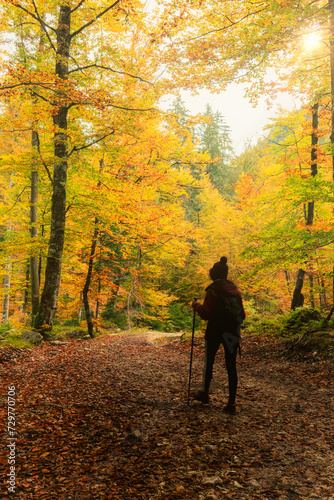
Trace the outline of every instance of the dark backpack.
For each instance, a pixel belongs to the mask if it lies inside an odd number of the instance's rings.
[[[219,293],[219,297],[226,312],[229,316],[234,318],[240,326],[243,322],[244,318],[244,313],[240,297],[235,295],[225,294]]]

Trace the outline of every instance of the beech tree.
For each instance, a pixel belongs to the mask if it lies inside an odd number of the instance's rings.
[[[208,266],[226,251],[244,275],[250,293],[259,298],[268,294],[268,278],[263,269],[270,269],[275,299],[280,300],[280,288],[289,274],[291,300],[291,275],[301,269],[328,288],[332,258],[328,249],[333,237],[330,228],[332,185],[328,177],[333,148],[325,142],[333,142],[333,116],[331,99],[334,15],[330,15],[334,5],[320,0],[268,0],[258,3],[248,1],[164,0],[151,17],[144,18],[143,6],[135,0],[60,1],[8,0],[3,5],[2,33],[10,32],[16,43],[15,57],[3,57],[1,89],[2,100],[1,119],[4,140],[0,182],[8,186],[8,173],[17,172],[9,215],[3,205],[0,210],[3,228],[11,218],[16,221],[2,263],[12,254],[14,291],[24,289],[26,262],[30,257],[34,324],[43,333],[52,327],[57,304],[60,316],[77,315],[84,295],[90,334],[103,302],[127,310],[129,322],[160,315],[158,304],[163,304],[161,318],[176,297],[185,302],[196,290],[191,281],[205,285]],[[207,110],[200,126],[178,100],[172,113],[162,114],[157,107],[160,97],[184,87],[195,91],[204,85],[218,91],[234,80],[248,82],[248,96],[255,102],[259,92],[267,92],[269,98],[287,85],[313,107],[313,118],[319,117],[319,125],[311,124],[311,107],[286,117],[281,114],[268,138],[231,162],[227,129],[220,113]],[[306,36],[312,31],[321,32],[323,49],[301,50]],[[232,172],[242,173],[236,185],[237,199],[223,199],[234,192]],[[272,66],[281,79],[275,83],[268,81],[267,70]],[[4,203],[8,203],[8,193],[0,187]],[[44,290],[38,305],[39,279]],[[168,279],[160,269],[168,269]]]
[[[99,310],[103,312],[103,307],[108,303],[106,310],[103,314],[105,318],[127,317],[125,324],[134,323],[153,316],[153,312],[159,316],[165,309],[158,306],[160,298],[167,307],[174,293],[160,285],[160,275],[179,266],[188,253],[188,239],[193,227],[185,218],[183,204],[188,186],[194,181],[191,175],[191,166],[197,162],[204,164],[208,156],[198,153],[192,141],[183,143],[158,113],[145,114],[133,114],[122,128],[90,149],[81,150],[78,154],[80,169],[73,166],[69,171],[67,225],[67,236],[65,243],[62,284],[60,291],[59,317],[63,318],[66,314],[75,319],[78,315],[81,291],[85,288],[86,304],[88,298],[92,326],[98,325],[98,319],[92,311],[100,303]],[[104,169],[99,168],[103,159]],[[88,273],[91,279],[87,285]]]
[[[83,117],[76,111],[84,106],[91,110],[111,107],[130,112],[134,110],[140,112],[146,109],[144,101],[140,102],[140,94],[127,93],[125,103],[121,88],[134,81],[134,89],[145,85],[144,95],[147,103],[148,92],[152,87],[143,76],[131,72],[133,65],[130,56],[124,63],[119,57],[115,40],[110,45],[106,44],[107,33],[117,32],[122,38],[123,50],[134,57],[133,49],[129,44],[135,26],[140,20],[140,7],[136,2],[126,2],[118,0],[112,2],[104,1],[92,3],[83,1],[76,4],[72,2],[52,2],[38,5],[31,1],[15,2],[8,1],[11,9],[20,12],[23,22],[36,26],[36,31],[45,33],[45,43],[44,52],[39,56],[45,66],[30,64],[25,66],[8,63],[6,75],[2,85],[3,96],[15,95],[23,99],[28,95],[45,103],[49,110],[49,116],[52,120],[54,131],[53,137],[54,159],[50,176],[52,185],[51,224],[43,291],[38,312],[33,325],[42,331],[52,327],[58,297],[64,240],[66,205],[67,174],[70,156],[82,148],[87,148],[113,133],[113,124],[106,124],[90,133],[84,144],[75,144],[75,137],[69,129],[69,115],[71,111],[71,120],[83,124]],[[120,83],[118,95],[116,85],[117,79]],[[87,117],[85,126],[89,128]],[[141,73],[145,72],[144,65]]]
[[[314,140],[314,120],[312,121],[312,111],[309,107],[296,112],[284,113],[273,124],[267,140],[262,141],[262,148],[257,147],[257,169],[252,168],[252,173],[243,175],[238,182],[237,189],[244,223],[247,228],[247,236],[244,255],[252,263],[249,278],[258,280],[258,290],[265,289],[269,271],[271,275],[271,286],[273,290],[276,277],[286,290],[285,307],[290,302],[295,307],[302,289],[302,279],[306,275],[314,279],[315,288],[320,292],[323,279],[327,289],[331,286],[330,282],[332,259],[331,246],[334,238],[330,221],[332,199],[331,162],[326,150],[326,139],[329,133],[328,124],[328,109],[321,107],[319,117],[317,154],[318,172],[314,177],[314,157],[310,155]],[[293,274],[299,277],[297,281],[298,286],[293,300],[293,291],[290,277],[287,283],[285,277]],[[307,290],[308,303],[311,302],[312,289],[310,281]],[[314,210],[312,224],[310,224],[310,205]],[[277,288],[275,294],[278,299],[280,293]],[[247,284],[247,272],[244,277]]]
[[[234,2],[227,0],[223,2],[180,2],[176,5],[172,1],[166,6],[165,15],[168,9],[172,18],[168,26],[173,26],[173,36],[167,36],[166,25],[162,24],[160,30],[156,30],[155,40],[160,36],[164,39],[168,49],[164,47],[161,54],[172,75],[177,66],[179,70],[176,79],[165,82],[172,88],[177,85],[190,89],[193,84],[210,85],[211,89],[222,90],[233,80],[249,83],[248,96],[255,103],[260,92],[266,92],[269,98],[275,96],[278,89],[294,91],[308,102],[316,103],[326,94],[331,95],[331,131],[330,136],[331,146],[326,150],[332,159],[332,180],[334,180],[334,57],[334,2],[321,1],[269,0],[258,3],[247,1]],[[305,47],[305,43],[310,40],[309,36],[318,37],[320,48],[315,50]],[[280,77],[275,81],[268,79],[267,70],[273,68]],[[201,22],[195,22],[199,13],[201,17]],[[194,78],[188,78],[189,72],[193,72]],[[312,204],[308,204],[310,218]]]

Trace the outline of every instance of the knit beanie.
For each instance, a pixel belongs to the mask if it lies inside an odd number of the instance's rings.
[[[221,257],[220,261],[216,262],[210,270],[210,276],[213,281],[219,279],[227,279],[228,271],[227,259],[224,255],[223,257]]]

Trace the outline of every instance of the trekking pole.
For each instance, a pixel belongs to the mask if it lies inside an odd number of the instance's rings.
[[[196,313],[194,309],[193,314],[193,319],[192,334],[191,347],[190,364],[189,375],[188,392],[188,396],[187,405],[189,406],[190,393],[191,375],[192,364],[193,350],[194,341],[195,325],[195,317]],[[194,298],[194,301],[197,301],[197,298]]]

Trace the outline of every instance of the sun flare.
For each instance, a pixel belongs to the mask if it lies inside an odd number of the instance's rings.
[[[303,38],[303,43],[305,48],[308,49],[314,49],[319,47],[320,45],[321,39],[320,35],[315,33],[310,33],[312,34],[305,35]]]

